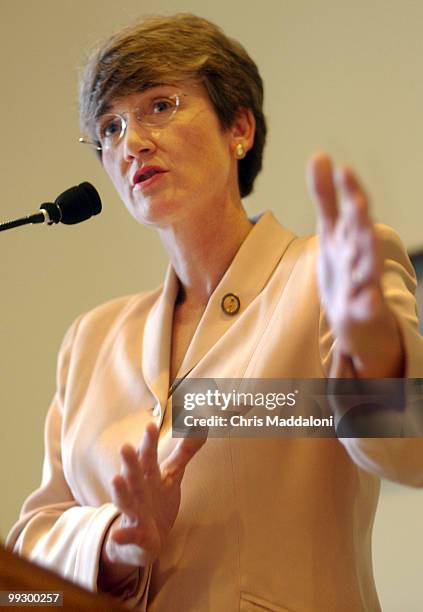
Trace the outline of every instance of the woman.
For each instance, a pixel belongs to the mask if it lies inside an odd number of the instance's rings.
[[[255,64],[238,43],[227,38],[215,25],[191,15],[150,19],[110,37],[90,59],[81,82],[81,123],[127,208],[138,222],[156,227],[171,260],[163,287],[149,293],[114,300],[79,318],[67,334],[60,353],[57,396],[48,414],[46,428],[46,455],[42,486],[26,500],[20,520],[9,535],[10,547],[93,589],[108,591],[138,608],[154,611],[311,610],[379,610],[372,574],[370,538],[381,476],[417,486],[423,485],[422,450],[418,440],[279,438],[171,439],[171,388],[175,377],[263,378],[376,377],[421,376],[422,341],[417,332],[412,268],[395,234],[386,227],[376,231],[369,216],[367,198],[351,168],[334,169],[326,154],[315,154],[308,167],[308,183],[319,214],[320,252],[315,238],[301,240],[280,225],[269,212],[254,220],[248,219],[240,199],[250,193],[260,166],[266,131],[262,108],[262,83]],[[322,310],[316,282],[317,267]]]

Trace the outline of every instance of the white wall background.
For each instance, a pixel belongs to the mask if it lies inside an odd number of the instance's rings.
[[[261,68],[266,88],[266,107],[270,131],[264,169],[253,196],[245,202],[251,213],[272,207],[282,222],[299,233],[313,232],[314,215],[305,190],[304,169],[309,156],[315,149],[327,149],[337,161],[353,163],[371,194],[375,218],[395,226],[409,248],[423,247],[422,209],[423,125],[423,3],[411,0],[265,0],[249,3],[239,0],[192,1],[79,0],[0,1],[1,143],[0,168],[1,186],[0,219],[4,220],[35,211],[41,202],[51,200],[64,189],[83,180],[91,180],[103,194],[104,210],[101,217],[75,227],[32,227],[17,229],[0,235],[1,312],[0,325],[0,402],[1,416],[0,479],[2,498],[0,513],[0,535],[4,537],[16,517],[24,497],[38,484],[41,470],[43,418],[54,389],[55,357],[66,326],[82,311],[116,295],[152,288],[160,282],[166,261],[154,233],[137,226],[123,208],[91,151],[77,144],[79,134],[76,104],[77,67],[83,63],[85,52],[97,39],[144,14],[191,11],[219,23],[227,33],[241,40]],[[417,612],[423,609],[421,570],[423,535],[423,492],[385,484],[374,537],[376,579],[385,611]]]

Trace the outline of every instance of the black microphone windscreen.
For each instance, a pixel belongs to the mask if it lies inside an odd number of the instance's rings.
[[[61,214],[60,222],[67,224],[75,224],[88,219],[92,216],[100,213],[102,208],[100,196],[94,186],[87,182],[83,182],[77,186],[71,188],[59,195],[54,203],[59,207]]]

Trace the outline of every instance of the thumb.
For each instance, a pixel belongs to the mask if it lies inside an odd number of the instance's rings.
[[[168,475],[182,479],[186,467],[191,460],[202,447],[206,443],[207,437],[196,438],[184,438],[180,439],[170,455],[165,459],[161,465],[161,471],[166,473]]]

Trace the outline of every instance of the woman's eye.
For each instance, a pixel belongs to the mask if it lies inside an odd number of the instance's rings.
[[[106,122],[101,126],[100,133],[100,139],[109,138],[121,134],[121,119],[116,117]]]
[[[152,106],[152,112],[156,114],[160,114],[173,109],[173,104],[171,100],[167,99],[159,99],[161,100],[157,100],[153,101]]]

